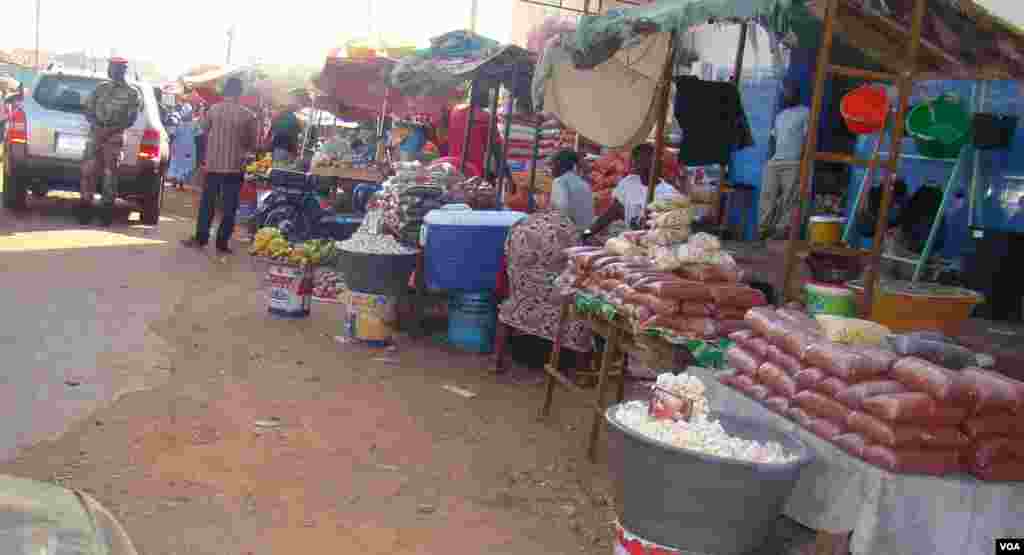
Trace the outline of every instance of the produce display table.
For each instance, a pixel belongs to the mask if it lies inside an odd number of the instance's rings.
[[[982,482],[966,474],[943,477],[894,474],[849,455],[836,446],[811,433],[794,422],[774,413],[735,390],[718,382],[715,371],[703,368],[692,368],[687,371],[705,382],[710,409],[769,422],[778,428],[795,432],[815,452],[815,460],[805,468],[785,508],[785,514],[802,524],[818,531],[818,553],[832,553],[831,545],[844,543],[846,534],[853,531],[850,547],[852,555],[900,555],[915,554],[958,555],[986,555],[992,553],[995,538],[1021,537],[1024,531],[1020,507],[1024,506],[1024,483]]]
[[[632,326],[618,314],[614,306],[597,297],[581,292],[565,298],[562,305],[559,325],[550,360],[544,369],[547,374],[545,398],[540,417],[545,418],[550,415],[556,381],[571,391],[582,394],[587,392],[561,372],[559,364],[562,330],[569,319],[582,319],[590,324],[592,332],[606,341],[603,355],[595,358],[597,385],[591,407],[594,411],[588,447],[588,458],[595,462],[597,441],[604,424],[607,389],[610,380],[617,380],[617,402],[623,402],[625,393],[626,355],[631,354],[667,368],[686,368],[692,361],[707,366],[720,366],[729,345],[729,340],[713,341],[667,337],[657,334],[635,333]]]

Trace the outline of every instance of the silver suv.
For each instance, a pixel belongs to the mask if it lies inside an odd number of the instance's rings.
[[[27,208],[28,190],[43,198],[50,190],[80,191],[82,159],[90,128],[84,114],[84,103],[105,76],[90,72],[71,70],[48,70],[38,75],[30,91],[26,93],[21,106],[10,114],[4,139],[6,154],[4,169],[3,206],[15,210]],[[133,126],[127,130],[119,168],[119,198],[138,202],[140,209],[143,224],[154,225],[159,221],[163,177],[168,164],[170,148],[168,135],[161,121],[157,102],[151,85],[129,80],[141,93],[143,100],[141,111]]]

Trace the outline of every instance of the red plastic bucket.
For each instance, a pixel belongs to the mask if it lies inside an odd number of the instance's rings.
[[[854,133],[861,134],[872,134],[881,131],[885,124],[885,118],[889,108],[888,96],[885,87],[878,85],[862,85],[843,96],[840,107],[842,115],[849,130]]]

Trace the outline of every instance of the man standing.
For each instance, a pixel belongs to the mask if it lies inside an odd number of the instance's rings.
[[[229,241],[233,230],[242,180],[245,157],[256,145],[258,129],[257,120],[254,114],[239,103],[243,85],[239,78],[229,78],[224,87],[224,101],[210,108],[203,122],[207,137],[206,152],[206,176],[195,236],[183,242],[186,247],[204,248],[208,242],[217,197],[222,196],[223,213],[217,234],[216,245],[217,251],[222,254],[230,254]]]
[[[126,82],[127,60],[115,57],[110,59],[108,67],[109,80],[100,83],[85,102],[85,115],[91,127],[89,140],[83,160],[81,187],[81,203],[76,211],[80,224],[88,224],[93,214],[92,202],[98,185],[102,179],[103,210],[100,223],[108,227],[112,222],[115,201],[118,193],[118,167],[124,142],[125,130],[133,126],[143,103],[138,89]]]
[[[275,118],[271,125],[271,145],[273,162],[288,164],[299,149],[299,138],[301,131],[301,125],[296,114],[302,104],[301,100],[297,93],[290,96],[288,106]]]
[[[594,217],[593,196],[591,186],[577,174],[578,156],[576,152],[570,149],[563,149],[552,156],[550,166],[551,175],[555,178],[552,184],[550,202],[551,208],[559,211],[573,221],[579,232],[583,232],[590,227]]]
[[[772,132],[775,145],[775,153],[765,164],[762,175],[762,181],[759,202],[759,232],[761,239],[778,238],[784,237],[791,213],[800,201],[799,194],[799,179],[800,165],[809,124],[810,112],[809,108],[799,104],[799,97],[796,90],[790,88],[785,91],[783,99],[783,110],[777,114]]]

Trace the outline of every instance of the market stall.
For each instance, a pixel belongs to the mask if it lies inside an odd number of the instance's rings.
[[[928,553],[986,553],[993,537],[1016,535],[1013,505],[1020,496],[1024,456],[1019,449],[1020,433],[1005,425],[1022,410],[1024,385],[994,372],[952,366],[948,358],[963,352],[944,338],[926,334],[900,338],[876,323],[840,317],[812,319],[802,310],[758,308],[763,296],[734,312],[739,331],[721,333],[722,311],[751,290],[734,284],[741,278],[714,274],[731,265],[715,255],[701,235],[663,234],[667,245],[650,239],[659,229],[655,219],[653,230],[623,234],[601,247],[572,250],[563,282],[567,299],[562,320],[586,320],[607,343],[595,393],[591,455],[604,415],[607,384],[623,375],[622,351],[638,351],[662,359],[662,367],[681,369],[672,349],[644,345],[653,335],[678,342],[717,339],[726,349],[725,365],[741,372],[723,375],[723,380],[789,420],[723,405],[724,412],[739,412],[772,429],[796,432],[818,457],[799,478],[785,513],[818,531],[818,553],[840,553],[852,530],[855,554]],[[660,150],[664,139],[663,125],[676,61],[689,59],[678,40],[691,26],[711,21],[757,22],[778,36],[829,46],[836,12],[849,18],[853,46],[870,25],[891,25],[900,13],[903,21],[915,21],[911,44],[918,42],[926,12],[934,28],[948,28],[949,6],[945,3],[932,14],[920,1],[911,19],[912,2],[888,3],[895,15],[885,17],[857,2],[814,3],[810,13],[804,3],[698,1],[668,2],[583,20],[575,32],[548,46],[535,79],[535,100],[589,138],[602,137],[610,144],[627,145],[646,140],[653,127]],[[831,67],[832,71],[865,79],[906,80],[917,65],[918,47],[913,45],[909,64],[889,74],[873,69]],[[901,506],[905,501],[951,496],[964,502],[953,522],[946,508],[933,514]],[[576,390],[576,385],[558,370],[557,355],[549,366],[544,413],[548,412],[556,383]],[[973,8],[953,18],[961,26],[983,21],[988,31],[1000,28],[998,21]],[[681,543],[657,542],[679,551],[735,552],[721,545],[690,543],[681,535]],[[803,168],[804,192],[808,186],[817,122],[814,118]],[[947,61],[924,41],[920,49],[927,65],[945,68]],[[820,60],[813,112],[820,111],[823,76],[829,65],[826,53]],[[911,314],[914,332],[950,317]],[[1003,58],[985,70],[1013,76],[1018,65]],[[916,302],[933,294],[904,290],[895,296]],[[807,306],[813,312],[839,310],[840,301]],[[673,433],[690,438],[695,432],[680,421]],[[623,461],[621,441],[613,450],[612,469]],[[719,386],[711,382],[712,373],[698,370],[715,396]],[[677,487],[682,479],[665,479],[664,489]],[[680,149],[692,152],[701,134]],[[794,219],[793,234],[798,238],[802,223]],[[707,489],[693,484],[679,494]],[[896,118],[902,124],[907,96]],[[913,525],[900,516],[913,511]],[[984,356],[966,365],[985,365]],[[904,302],[904,311],[922,307]],[[838,159],[826,152],[816,159]],[[649,422],[659,420],[653,407]],[[620,514],[622,521],[640,517]],[[883,43],[868,41],[866,49]]]

